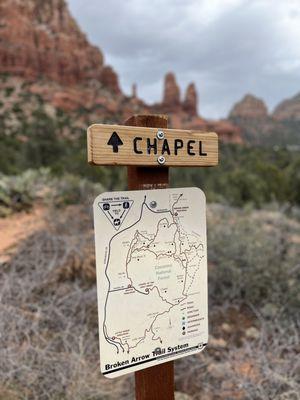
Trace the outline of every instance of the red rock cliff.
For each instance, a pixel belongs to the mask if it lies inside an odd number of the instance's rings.
[[[184,101],[182,105],[184,110],[190,115],[193,116],[197,116],[197,106],[198,100],[197,91],[194,83],[190,83],[187,88]]]
[[[28,0],[24,1],[14,0],[1,0],[0,5],[0,72],[6,72],[16,74],[31,79],[45,77],[64,85],[81,83],[91,79],[96,79],[115,92],[120,92],[117,75],[112,69],[103,69],[103,55],[97,47],[91,45],[70,14],[64,0]]]
[[[180,90],[178,85],[176,81],[175,75],[173,73],[169,72],[165,77],[164,86],[163,98],[162,105],[166,111],[166,112],[175,111],[180,107]]]
[[[273,115],[274,119],[278,121],[290,120],[295,121],[300,121],[300,92],[299,94],[289,99],[283,101],[276,107],[274,112]]]
[[[237,103],[236,103],[230,112],[229,117],[232,118],[238,117],[243,118],[264,118],[268,116],[268,111],[264,101],[252,95],[248,94],[243,97],[243,99]]]
[[[109,118],[121,122],[136,113],[167,113],[170,117],[170,127],[207,130],[215,130],[220,133],[220,138],[226,141],[239,141],[237,128],[232,124],[219,123],[215,121],[208,121],[197,115],[197,94],[195,84],[190,84],[187,89],[184,100],[180,99],[180,89],[173,73],[168,73],[165,78],[163,98],[162,102],[151,106],[139,99],[135,88],[132,96],[125,96],[121,91],[119,86],[118,77],[112,68],[104,65],[102,52],[96,47],[91,45],[70,14],[67,7],[65,0],[0,0],[0,72],[6,72],[10,73],[9,82],[4,83],[2,88],[5,92],[5,85],[20,87],[32,94],[41,96],[47,105],[56,109],[61,109],[76,116],[76,111],[81,110],[80,115],[83,122],[87,114],[90,120],[97,121]]]

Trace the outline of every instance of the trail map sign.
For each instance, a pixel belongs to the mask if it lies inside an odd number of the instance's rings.
[[[101,372],[108,377],[115,377],[199,352],[205,347],[208,339],[207,298],[207,262],[205,197],[202,191],[196,188],[148,190],[104,193],[98,196],[94,203],[94,214],[98,294]]]
[[[210,132],[205,133],[194,131],[174,129],[163,129],[114,125],[94,124],[88,128],[88,162],[95,165],[126,165],[149,166],[215,166],[218,162],[218,139],[216,133]]]

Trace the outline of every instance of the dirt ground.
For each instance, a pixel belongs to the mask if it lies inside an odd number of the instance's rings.
[[[41,206],[36,206],[29,212],[25,211],[18,213],[6,218],[0,218],[0,262],[4,262],[7,261],[20,241],[25,239],[31,234],[40,229],[44,228],[45,224],[45,219],[46,211],[45,207]]]

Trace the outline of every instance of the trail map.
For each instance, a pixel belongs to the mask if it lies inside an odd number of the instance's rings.
[[[208,338],[207,299],[207,256],[205,195],[199,188],[153,190],[103,193],[96,198],[94,204],[94,212],[100,345],[100,363],[102,374],[111,378],[199,352],[206,346]]]

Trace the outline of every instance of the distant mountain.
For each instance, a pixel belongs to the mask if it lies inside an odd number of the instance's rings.
[[[268,110],[263,100],[256,97],[250,94],[246,94],[242,100],[235,104],[230,112],[229,117],[232,118],[239,117],[237,118],[261,119],[265,119],[268,115]]]
[[[245,142],[260,145],[275,145],[300,146],[300,95],[284,101],[277,106],[274,112],[270,114],[263,100],[256,97],[248,93],[242,100],[235,104],[229,114],[229,120],[240,128],[242,136]]]
[[[24,124],[31,121],[31,116],[43,103],[43,112],[53,117],[61,111],[71,118],[73,126],[85,128],[87,124],[94,122],[114,122],[121,123],[132,114],[141,113],[166,113],[170,118],[170,127],[179,128],[216,131],[222,141],[226,142],[274,145],[299,144],[300,118],[300,94],[279,104],[273,114],[269,113],[264,101],[248,94],[232,108],[228,118],[220,121],[206,119],[198,114],[198,94],[194,83],[189,83],[183,98],[175,76],[171,71],[165,77],[162,101],[151,105],[147,104],[138,97],[137,89],[135,84],[131,95],[125,95],[120,88],[118,75],[111,66],[105,64],[101,50],[90,44],[71,15],[64,0],[1,0],[0,5],[0,135],[20,131]]]
[[[300,122],[300,93],[290,99],[285,100],[278,105],[275,109],[273,114],[273,118],[279,121],[291,121]]]
[[[30,119],[30,113],[34,111],[41,100],[44,104],[46,112],[53,115],[59,110],[68,113],[77,124],[83,127],[89,122],[116,122],[121,123],[129,116],[136,113],[167,113],[170,117],[170,126],[176,127],[217,131],[223,141],[242,142],[239,129],[229,121],[208,121],[198,115],[197,106],[198,96],[194,83],[189,84],[183,101],[173,73],[166,74],[163,101],[154,105],[147,104],[137,97],[136,85],[131,96],[126,96],[120,88],[118,76],[111,66],[105,64],[102,52],[96,47],[91,45],[71,15],[64,0],[28,0],[24,1],[14,0],[1,0],[0,5],[0,119],[1,134],[8,133],[12,126],[17,129],[20,116]]]
[[[116,93],[120,93],[117,76],[111,67],[104,65],[103,56],[98,48],[90,44],[69,12],[65,2],[61,0],[28,0],[24,1],[12,0],[1,0],[0,7],[0,72],[6,72],[23,77],[30,80],[45,78],[63,85],[84,84],[93,79],[98,81],[110,90]]]

